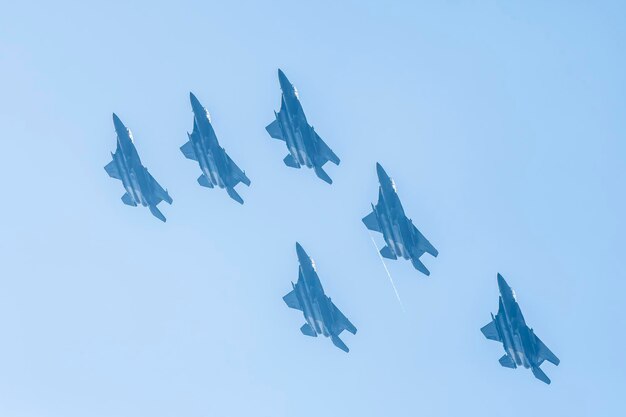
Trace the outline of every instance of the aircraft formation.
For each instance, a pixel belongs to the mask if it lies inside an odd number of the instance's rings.
[[[402,258],[410,261],[416,270],[427,276],[431,274],[420,258],[425,254],[437,257],[438,251],[405,214],[395,183],[378,162],[376,168],[379,183],[378,202],[371,205],[372,211],[361,220],[368,230],[381,233],[386,244],[379,252],[382,257],[392,260]],[[266,129],[271,138],[284,141],[289,153],[283,160],[286,166],[299,169],[303,166],[313,169],[317,177],[331,185],[333,181],[323,168],[327,161],[339,166],[340,159],[316,132],[307,120],[296,88],[279,68],[278,77],[282,93],[280,109]],[[552,383],[540,367],[545,360],[559,366],[559,360],[526,324],[514,292],[499,273],[497,282],[500,295],[498,311],[489,323],[480,329],[486,338],[502,343],[505,353],[499,360],[501,366],[513,369],[522,366],[530,369],[535,377],[547,384]],[[321,335],[329,337],[334,345],[346,353],[349,349],[339,336],[345,330],[356,335],[357,329],[325,293],[314,262],[301,245],[296,242],[296,253],[299,265],[298,279],[283,299],[288,307],[302,312],[306,323],[299,329],[303,335],[314,337]],[[211,123],[210,115],[193,93],[189,93],[193,116],[193,127],[187,141],[179,148],[184,157],[198,163],[201,173],[197,180],[199,186],[225,189],[230,198],[243,205],[243,199],[234,188],[240,183],[250,187],[251,181],[221,146]],[[143,164],[135,147],[133,134],[114,113],[113,121],[117,139],[117,147],[105,169],[109,176],[122,182],[125,192],[121,199],[125,205],[147,207],[154,216],[165,223],[166,218],[156,206],[163,201],[172,204],[168,191],[159,184]]]

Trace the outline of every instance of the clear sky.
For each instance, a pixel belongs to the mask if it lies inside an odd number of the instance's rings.
[[[333,1],[215,2],[108,1],[96,3],[60,1],[3,2],[0,13],[0,190],[0,415],[9,417],[396,416],[625,416],[625,235],[626,121],[625,8],[622,2],[546,1],[340,2]],[[423,256],[432,277],[420,276],[407,261],[387,262],[406,310],[402,312],[362,220],[377,197],[376,161],[395,179],[407,213],[440,252],[438,258]],[[501,345],[485,339],[479,330],[497,309],[497,271],[514,287],[528,323],[562,361],[560,367],[542,366],[554,383],[544,386],[527,370],[500,368]],[[280,66],[298,89],[309,121],[343,161],[327,170],[335,182],[329,187],[308,170],[296,171],[283,165],[286,147],[264,132],[281,100],[276,71]],[[352,351],[346,355],[325,338],[312,339],[299,334],[304,317],[281,301],[297,277],[296,240],[315,258],[326,292],[359,329],[357,334],[342,337]],[[209,110],[221,143],[252,180],[251,188],[238,187],[246,205],[237,205],[222,191],[198,187],[199,167],[178,151],[193,123],[188,92],[193,91]],[[111,113],[116,112],[132,131],[143,162],[174,199],[173,206],[160,205],[169,222],[162,224],[145,209],[123,206],[121,182],[109,178],[103,169],[116,145]]]

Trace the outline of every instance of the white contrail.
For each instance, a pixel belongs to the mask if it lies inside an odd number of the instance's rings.
[[[405,312],[405,310],[402,302],[398,292],[391,275],[381,254],[380,254],[378,246],[377,246],[373,237],[371,233],[370,234],[368,230],[368,233],[370,237],[378,255],[388,276],[390,282],[395,293],[397,299],[403,312]]]

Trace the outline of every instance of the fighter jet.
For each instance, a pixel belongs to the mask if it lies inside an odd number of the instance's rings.
[[[560,361],[534,333],[532,328],[527,327],[514,292],[499,273],[497,278],[500,295],[498,312],[495,317],[491,315],[492,321],[480,330],[487,339],[494,340],[502,343],[506,354],[499,359],[501,366],[515,369],[518,365],[531,369],[535,377],[547,384],[551,382],[545,373],[540,369],[540,365],[546,360],[558,366]]]
[[[320,334],[331,338],[333,344],[345,352],[349,352],[348,348],[339,337],[342,331],[346,330],[355,335],[357,329],[342,313],[325,294],[317,273],[315,263],[306,253],[300,244],[296,242],[296,250],[300,266],[297,284],[292,284],[293,290],[282,298],[289,307],[303,312],[306,322],[300,329],[304,335],[316,337]]]
[[[243,198],[233,189],[240,181],[249,187],[250,181],[244,172],[240,169],[220,146],[212,125],[209,113],[200,103],[194,95],[190,92],[190,99],[194,117],[194,124],[192,133],[188,135],[189,140],[180,149],[186,158],[197,161],[202,172],[197,181],[202,186],[210,188],[218,187],[225,188],[229,196],[236,201],[243,205]]]
[[[302,165],[313,168],[317,176],[327,183],[332,184],[332,180],[322,167],[328,160],[339,166],[340,160],[335,154],[308,123],[301,104],[297,90],[289,81],[279,68],[278,76],[282,92],[281,107],[278,113],[274,112],[276,119],[265,128],[272,138],[285,141],[289,152],[283,161],[287,166],[300,169]]]
[[[165,201],[171,205],[173,200],[165,189],[151,176],[147,169],[143,166],[134,144],[132,133],[121,121],[116,114],[113,114],[113,120],[117,136],[117,147],[116,152],[111,154],[113,159],[111,162],[104,167],[107,173],[113,178],[121,180],[126,191],[122,198],[123,203],[130,206],[136,206],[140,204],[148,207],[153,215],[164,222],[167,220],[162,213],[158,210],[157,206],[161,201]]]
[[[380,185],[378,203],[372,206],[372,212],[361,220],[369,230],[382,233],[387,246],[383,247],[379,252],[383,257],[394,260],[400,257],[411,260],[413,267],[428,276],[430,272],[420,260],[420,256],[427,252],[436,258],[438,252],[413,224],[412,220],[405,215],[394,181],[387,174],[378,162],[376,166]]]

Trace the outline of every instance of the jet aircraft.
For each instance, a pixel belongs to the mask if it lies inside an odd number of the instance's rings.
[[[355,335],[357,329],[343,314],[325,294],[317,273],[315,263],[306,253],[300,244],[296,242],[296,250],[299,262],[299,276],[296,284],[292,284],[293,290],[282,298],[289,307],[303,312],[306,322],[300,329],[304,335],[316,337],[320,334],[331,338],[334,345],[345,352],[349,352],[348,346],[338,337],[344,329]]]
[[[410,259],[414,268],[428,276],[430,272],[419,259],[424,253],[428,253],[435,257],[439,254],[433,246],[422,234],[405,214],[396,189],[395,183],[387,174],[378,162],[376,166],[380,185],[378,203],[372,206],[372,212],[361,220],[369,230],[382,233],[387,245],[380,250],[380,254],[385,258],[394,260],[399,257]]]
[[[547,375],[541,370],[540,365],[546,360],[558,366],[560,361],[534,333],[533,329],[527,326],[517,301],[515,293],[499,273],[497,279],[500,294],[498,312],[495,317],[491,315],[492,321],[480,329],[487,339],[497,341],[502,343],[506,354],[499,359],[501,366],[515,369],[519,366],[531,369],[535,377],[547,384],[552,383]]]
[[[228,155],[224,148],[220,146],[212,125],[209,113],[200,103],[193,93],[189,94],[194,117],[193,131],[188,136],[189,140],[180,149],[186,158],[197,161],[202,172],[197,181],[202,186],[210,188],[218,187],[225,188],[229,196],[236,201],[243,205],[243,198],[233,189],[240,181],[249,187],[250,181],[243,170],[239,168]]]
[[[166,190],[154,179],[142,163],[133,142],[133,137],[131,132],[121,121],[116,114],[113,114],[113,121],[117,136],[117,147],[115,153],[111,153],[113,160],[105,166],[106,172],[113,178],[121,180],[126,191],[122,198],[123,203],[130,206],[136,206],[140,204],[148,207],[153,215],[164,222],[166,221],[165,216],[158,210],[157,206],[161,201],[165,201],[170,205],[173,201]]]
[[[289,153],[283,160],[287,166],[298,169],[302,166],[313,168],[317,176],[327,183],[332,184],[332,180],[322,168],[325,163],[330,161],[339,166],[340,160],[330,148],[315,131],[313,127],[308,123],[301,104],[297,90],[289,81],[283,72],[279,68],[278,76],[282,94],[280,111],[274,115],[276,119],[265,128],[272,138],[285,141]]]

